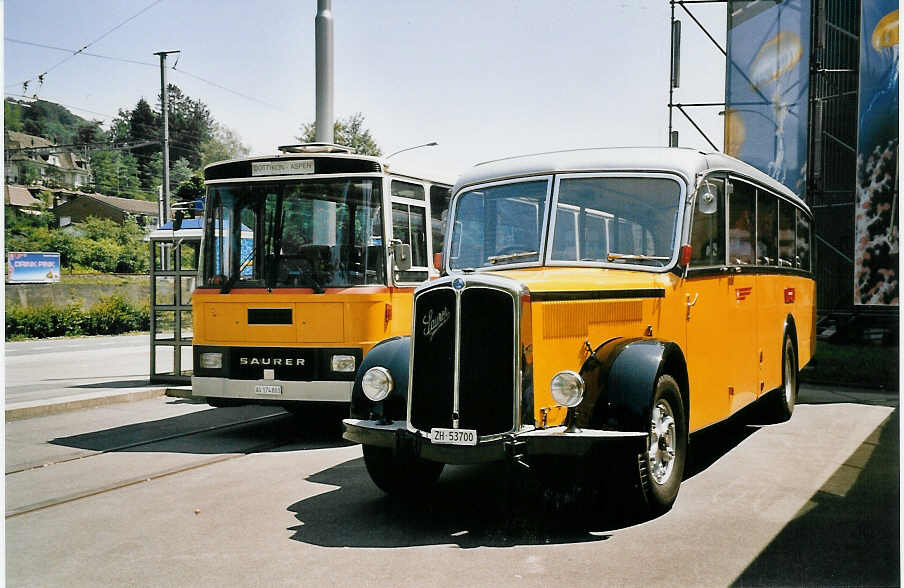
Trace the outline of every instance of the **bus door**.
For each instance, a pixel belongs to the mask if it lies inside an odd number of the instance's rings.
[[[726,265],[726,249],[725,220],[726,216],[725,179],[720,177],[709,177],[703,183],[695,201],[690,240],[692,255],[684,285],[684,294],[686,298],[686,358],[690,380],[690,428],[694,430],[725,418],[731,409],[729,391],[730,357],[726,347],[730,338],[725,319],[731,311],[726,293],[730,279]]]
[[[728,384],[732,412],[755,400],[759,387],[758,309],[757,302],[759,295],[756,285],[756,273],[752,271],[756,264],[756,189],[752,184],[730,177],[728,191],[728,278],[724,295],[727,301],[727,311],[724,322],[727,336],[725,342],[728,359],[725,368],[729,378]]]
[[[390,181],[391,219],[392,232],[389,243],[398,242],[409,244],[411,248],[411,267],[405,271],[400,271],[395,267],[394,260],[390,259],[394,284],[415,286],[428,279],[429,271],[432,261],[429,257],[428,236],[427,231],[428,223],[425,186],[421,184],[392,178]]]

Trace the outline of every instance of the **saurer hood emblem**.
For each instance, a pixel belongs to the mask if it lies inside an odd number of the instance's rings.
[[[447,307],[434,314],[434,309],[429,309],[426,315],[422,318],[423,329],[422,333],[432,342],[433,339],[436,333],[447,323],[451,316],[451,314]]]

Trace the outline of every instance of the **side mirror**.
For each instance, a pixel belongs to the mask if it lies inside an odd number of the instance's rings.
[[[173,231],[177,231],[181,229],[184,218],[184,212],[180,210],[175,213],[173,220]]]
[[[442,253],[438,252],[433,255],[433,262],[434,268],[441,272],[443,268],[443,260]]]
[[[411,267],[411,248],[410,244],[394,241],[392,244],[392,248],[393,262],[396,269],[400,271],[408,271]]]
[[[708,215],[716,213],[718,209],[718,197],[716,187],[708,183],[704,183],[698,194],[698,209],[701,214]]]

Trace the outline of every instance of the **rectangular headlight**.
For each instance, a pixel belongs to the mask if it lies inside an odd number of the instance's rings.
[[[200,354],[200,367],[207,369],[222,369],[222,353],[217,352],[215,353],[209,352]]]
[[[354,372],[356,368],[356,364],[355,357],[350,355],[333,355],[331,359],[331,370],[337,372]]]

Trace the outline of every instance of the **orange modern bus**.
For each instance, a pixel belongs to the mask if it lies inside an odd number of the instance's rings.
[[[807,205],[783,185],[750,166],[725,155],[678,148],[630,148],[569,151],[512,158],[477,165],[455,184],[444,253],[444,276],[415,290],[411,337],[391,339],[373,347],[360,368],[344,436],[363,445],[366,467],[376,485],[388,492],[411,492],[436,481],[444,465],[509,459],[549,474],[557,464],[574,461],[588,478],[603,483],[619,463],[653,511],[668,510],[677,495],[686,459],[689,434],[725,419],[757,401],[773,422],[790,418],[796,399],[798,370],[811,359],[814,339],[814,286],[811,249],[812,217]]]
[[[382,159],[354,154],[351,150],[333,145],[309,144],[281,147],[282,154],[221,162],[205,167],[206,193],[200,286],[192,295],[194,325],[192,394],[216,406],[241,403],[277,403],[294,410],[306,402],[348,403],[354,376],[363,356],[380,339],[409,333],[413,288],[439,272],[433,268],[433,249],[442,243],[442,218],[448,207],[450,184],[426,175],[402,172]]]

